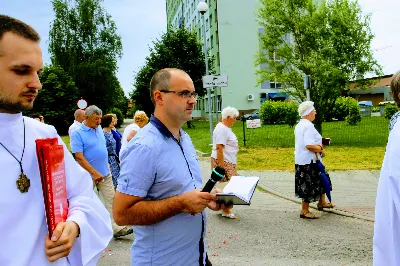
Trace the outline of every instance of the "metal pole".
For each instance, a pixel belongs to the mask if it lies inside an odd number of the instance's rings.
[[[207,44],[206,32],[205,21],[205,13],[202,13],[203,34],[204,40],[204,51],[205,57],[206,71],[206,75],[209,75],[208,62],[208,54],[207,49],[208,51]],[[211,142],[212,144],[213,126],[212,108],[211,93],[211,88],[207,88],[208,104],[210,130],[210,134]]]
[[[214,87],[214,91],[216,106],[216,114],[215,112],[216,123],[218,123],[218,108],[219,104],[218,95],[218,87]]]
[[[306,100],[309,101],[310,101],[310,88],[311,84],[310,77],[311,76],[307,75],[305,76],[304,77],[304,87],[306,90]]]

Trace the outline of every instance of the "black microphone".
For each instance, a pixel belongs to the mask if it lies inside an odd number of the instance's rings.
[[[212,171],[210,178],[205,185],[202,190],[202,192],[211,192],[217,182],[221,180],[221,179],[225,177],[225,170],[223,167],[219,166],[216,166]]]

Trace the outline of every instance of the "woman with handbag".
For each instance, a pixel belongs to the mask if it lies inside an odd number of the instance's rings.
[[[319,169],[316,164],[317,159],[321,160],[325,155],[325,151],[322,144],[322,138],[318,131],[315,128],[312,122],[315,118],[316,112],[313,101],[306,101],[301,103],[298,109],[299,115],[301,118],[294,131],[295,135],[295,192],[296,196],[302,199],[302,207],[300,215],[300,218],[313,219],[320,218],[309,211],[309,203],[311,202],[318,201],[318,210],[322,210],[324,208],[334,208],[333,204],[326,201],[325,193],[322,182]],[[326,174],[328,178],[328,180],[330,175]]]

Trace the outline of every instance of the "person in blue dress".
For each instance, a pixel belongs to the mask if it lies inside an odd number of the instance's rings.
[[[113,183],[115,187],[117,186],[117,182],[119,175],[120,172],[119,159],[117,151],[117,143],[113,135],[112,130],[113,132],[112,127],[114,126],[114,122],[112,114],[108,114],[103,116],[101,122],[101,126],[103,130],[106,142],[106,145],[108,153],[108,161],[110,168],[112,176]]]
[[[119,155],[122,144],[121,139],[122,139],[122,135],[116,128],[116,124],[117,126],[118,119],[116,115],[116,114],[111,113],[107,115],[111,115],[112,117],[113,124],[111,128],[111,132],[116,142],[116,154]]]

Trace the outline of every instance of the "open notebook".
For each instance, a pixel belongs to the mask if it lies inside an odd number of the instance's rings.
[[[224,189],[222,193],[217,193],[218,198],[217,202],[223,202],[227,205],[250,205],[250,202],[260,177],[233,176],[232,175],[231,179]]]

